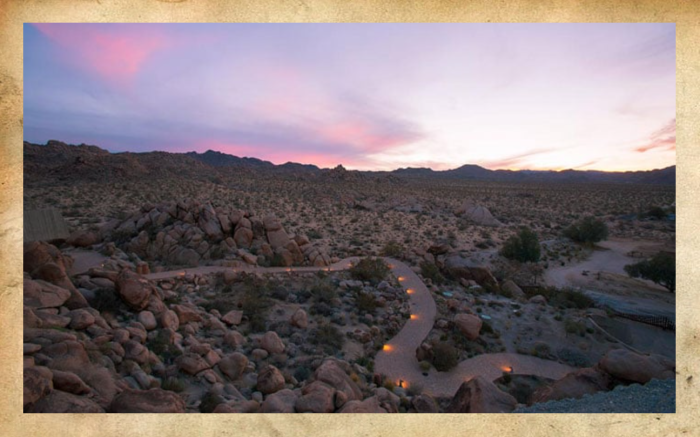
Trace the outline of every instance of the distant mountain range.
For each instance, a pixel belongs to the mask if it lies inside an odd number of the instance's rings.
[[[45,146],[24,142],[24,161],[25,177],[31,180],[53,175],[59,179],[92,180],[106,180],[145,176],[157,177],[169,175],[205,179],[218,175],[225,175],[231,172],[242,173],[265,171],[282,176],[302,176],[340,181],[373,178],[394,182],[404,179],[445,179],[518,182],[659,184],[675,186],[676,166],[650,171],[616,172],[565,170],[561,171],[505,170],[491,170],[475,165],[465,165],[451,170],[437,171],[427,168],[402,168],[388,172],[355,171],[347,170],[340,165],[333,169],[321,169],[314,165],[289,162],[281,165],[255,158],[241,157],[210,150],[203,153],[191,152],[184,153],[154,152],[135,153],[129,152],[111,153],[96,146],[82,145],[69,145],[52,139]]]

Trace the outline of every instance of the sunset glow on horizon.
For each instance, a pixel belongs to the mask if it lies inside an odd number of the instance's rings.
[[[327,168],[340,164],[352,170],[392,170],[404,167],[427,167],[441,171],[472,163],[493,169],[630,171],[662,168],[676,164],[675,24],[630,24],[24,24],[24,140],[42,144],[51,139],[77,144],[93,144],[114,152],[157,150],[179,152],[214,150],[242,157],[253,157],[281,164],[291,161]]]

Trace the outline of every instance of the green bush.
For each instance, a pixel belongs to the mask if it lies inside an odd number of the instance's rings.
[[[381,251],[382,256],[397,258],[401,258],[404,252],[404,248],[401,244],[397,242],[392,240],[392,241],[387,242],[384,246]]]
[[[425,278],[429,279],[435,284],[441,284],[445,282],[445,277],[441,274],[439,268],[433,263],[423,261],[420,265],[421,271],[421,275]]]
[[[537,262],[540,258],[540,246],[538,237],[536,233],[530,229],[526,228],[522,228],[516,235],[510,237],[504,244],[500,252],[501,255],[508,259],[515,260],[521,262]]]
[[[443,372],[448,371],[455,367],[458,363],[458,356],[457,349],[448,343],[440,342],[433,345],[433,365],[438,371]]]
[[[355,296],[355,300],[357,308],[361,311],[367,313],[373,314],[378,305],[376,298],[371,293],[356,292]]]
[[[665,211],[661,207],[657,206],[652,206],[652,207],[642,214],[641,215],[642,217],[646,217],[655,219],[660,220],[666,217],[667,215]]]
[[[309,336],[309,340],[312,344],[321,346],[327,354],[335,354],[341,350],[345,342],[345,337],[339,329],[334,325],[328,324],[324,324],[313,330]]]
[[[114,315],[118,315],[126,308],[124,303],[123,303],[115,290],[107,288],[100,288],[94,291],[94,297],[90,302],[91,307],[101,312],[109,312]]]
[[[350,270],[350,274],[355,280],[368,281],[375,284],[385,279],[389,272],[389,267],[381,258],[366,257],[362,259],[354,266]]]
[[[272,303],[266,295],[266,291],[252,287],[246,287],[245,293],[241,302],[243,314],[247,316],[249,320],[249,325],[252,332],[261,332],[266,330],[267,324],[267,314]]]
[[[215,394],[211,392],[207,392],[202,398],[199,408],[201,413],[212,413],[216,407],[220,404],[226,401],[219,395]]]
[[[675,253],[659,252],[651,258],[634,264],[627,265],[623,268],[630,276],[635,278],[639,277],[650,280],[666,288],[671,292],[675,292],[676,273],[675,268]]]
[[[161,389],[172,391],[178,393],[184,391],[185,387],[185,383],[181,379],[173,377],[168,377],[162,384]]]
[[[604,222],[591,216],[588,216],[566,228],[563,235],[576,242],[586,244],[588,245],[607,239],[608,235],[608,227]]]
[[[585,336],[586,331],[586,327],[585,322],[573,320],[574,319],[565,319],[565,329],[566,333],[571,334],[576,334],[580,336]]]
[[[315,282],[309,290],[311,295],[316,303],[322,303],[331,304],[333,300],[337,298],[337,292],[335,287],[328,279],[322,279]]]

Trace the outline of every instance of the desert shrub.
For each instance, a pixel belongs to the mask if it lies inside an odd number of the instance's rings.
[[[395,387],[395,385],[393,381],[389,379],[385,379],[384,384],[383,382],[383,387],[388,390],[392,392]]]
[[[551,355],[551,350],[550,346],[546,343],[542,342],[536,342],[533,346],[531,353],[531,355],[542,358],[547,358]]]
[[[591,359],[585,354],[576,350],[568,348],[562,348],[557,351],[557,357],[565,363],[574,367],[590,367],[592,364]]]
[[[374,295],[370,293],[356,292],[355,299],[356,307],[362,312],[373,314],[378,305],[378,303]]]
[[[212,413],[216,407],[220,404],[225,402],[223,398],[219,395],[215,394],[211,392],[207,392],[202,398],[199,408],[201,413]]]
[[[100,288],[95,290],[94,297],[90,302],[91,307],[101,312],[109,312],[115,315],[119,314],[126,308],[115,290],[107,288]]]
[[[322,234],[318,231],[313,229],[311,230],[310,230],[306,233],[307,237],[311,240],[315,240],[323,238]]]
[[[423,386],[419,383],[415,382],[417,383],[410,384],[406,391],[409,396],[417,396],[423,393]]]
[[[164,363],[169,364],[173,362],[175,358],[181,355],[182,351],[176,346],[169,341],[168,334],[165,330],[159,330],[157,336],[146,343],[147,348],[161,358]]]
[[[583,292],[571,289],[559,289],[555,287],[529,287],[524,290],[528,298],[538,295],[541,295],[546,298],[549,305],[561,308],[569,308],[586,309],[595,306],[595,301]]]
[[[309,291],[315,302],[319,303],[323,303],[330,304],[333,300],[337,298],[337,292],[335,286],[328,280],[317,280],[312,286]]]
[[[432,364],[440,372],[448,371],[455,367],[458,363],[458,356],[457,349],[448,343],[443,342],[439,342],[433,345],[433,359]]]
[[[515,260],[521,262],[537,262],[540,258],[540,246],[537,234],[529,228],[522,228],[517,234],[510,237],[504,244],[500,252],[501,255],[508,259]]]
[[[665,218],[667,214],[666,213],[661,207],[657,206],[652,206],[640,216],[644,217],[651,218],[659,220]]]
[[[505,371],[502,372],[502,376],[499,381],[506,385],[510,384],[512,380],[512,377],[510,373]]]
[[[185,383],[181,379],[173,377],[169,377],[162,383],[161,387],[162,389],[172,391],[178,393],[184,391],[185,387]]]
[[[571,334],[576,334],[580,336],[584,336],[586,332],[586,327],[585,322],[577,320],[569,319],[565,319],[564,325],[566,333]]]
[[[304,366],[301,366],[296,368],[293,375],[296,380],[300,382],[307,380],[311,375],[312,371],[308,367]]]
[[[379,258],[365,257],[349,270],[352,277],[357,280],[368,281],[375,284],[385,279],[389,272],[389,268],[383,260]]]
[[[564,236],[565,236],[576,242],[590,245],[591,244],[607,239],[608,235],[608,226],[602,221],[591,216],[587,216],[568,227],[564,232]]]
[[[253,287],[246,287],[243,298],[241,302],[241,307],[243,314],[247,316],[249,320],[249,327],[252,332],[261,332],[266,330],[267,320],[267,314],[272,303],[266,295],[264,290]]]
[[[649,259],[634,264],[626,265],[623,269],[632,277],[639,277],[650,280],[666,288],[671,292],[675,292],[676,271],[675,270],[675,253],[659,252]]]
[[[401,258],[404,252],[404,246],[397,242],[392,240],[392,241],[387,242],[384,246],[381,251],[382,256],[397,258]]]
[[[345,341],[345,337],[339,329],[335,325],[327,324],[323,324],[312,331],[309,340],[312,344],[321,346],[327,354],[335,354],[341,350]]]
[[[270,262],[270,266],[273,267],[284,267],[286,266],[284,258],[281,254],[277,253],[275,253],[272,258]]]
[[[569,308],[586,309],[595,305],[595,301],[587,295],[580,291],[569,289],[563,289],[557,291],[551,299],[550,304],[563,308]]]
[[[117,229],[111,232],[110,238],[118,247],[130,241],[133,236],[132,232],[126,229]]]
[[[441,274],[439,269],[434,263],[426,262],[422,262],[420,266],[421,271],[421,275],[425,278],[429,279],[435,284],[441,284],[445,282],[445,277]]]

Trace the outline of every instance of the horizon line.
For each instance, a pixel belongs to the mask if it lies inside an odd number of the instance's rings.
[[[581,170],[574,168],[553,168],[543,169],[521,168],[516,169],[510,168],[489,168],[479,164],[471,163],[465,163],[456,167],[443,170],[437,170],[427,166],[407,167],[397,167],[392,170],[369,170],[365,169],[349,168],[343,163],[339,163],[332,167],[321,167],[315,164],[292,161],[288,161],[283,163],[276,163],[270,160],[265,159],[252,156],[244,156],[234,155],[214,149],[209,149],[204,152],[198,152],[195,150],[180,152],[154,149],[149,151],[131,151],[127,150],[115,151],[109,149],[98,145],[85,143],[75,144],[67,143],[63,141],[55,139],[49,139],[43,144],[33,143],[24,139],[24,142],[41,146],[47,146],[49,142],[54,141],[75,147],[82,146],[89,146],[96,147],[111,154],[129,153],[136,154],[142,154],[158,152],[183,155],[193,153],[201,155],[208,152],[214,152],[242,159],[253,159],[264,162],[267,162],[275,166],[280,166],[288,164],[295,164],[309,166],[313,166],[321,170],[331,170],[338,167],[342,167],[349,171],[384,173],[391,173],[400,170],[429,170],[435,172],[444,172],[453,171],[466,166],[472,166],[481,168],[490,171],[502,171],[519,172],[523,171],[534,172],[556,172],[558,173],[567,171],[613,173],[649,172],[662,170],[676,166],[676,164],[665,167],[661,167],[645,169],[625,170],[607,170],[587,169]]]

